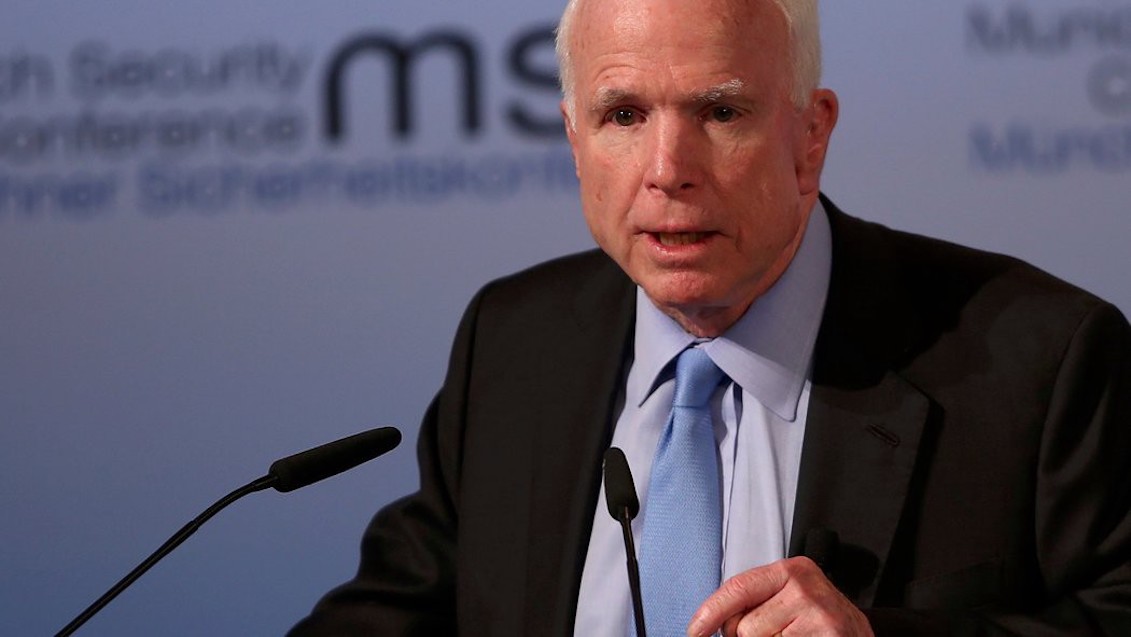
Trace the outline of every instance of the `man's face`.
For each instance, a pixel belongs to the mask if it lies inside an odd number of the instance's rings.
[[[647,294],[656,305],[697,336],[715,336],[730,326],[783,272],[797,249],[818,191],[818,181],[828,137],[836,119],[836,97],[829,91],[817,91],[809,108],[798,110],[791,101],[792,77],[787,20],[770,0],[624,0],[616,2],[587,2],[579,10],[571,48],[575,85],[572,122],[568,105],[562,104],[580,183],[584,215],[595,240]]]

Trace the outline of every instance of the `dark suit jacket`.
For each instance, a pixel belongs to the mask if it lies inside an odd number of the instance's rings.
[[[808,529],[833,529],[842,541],[833,563],[833,581],[868,614],[878,634],[1131,634],[1131,337],[1127,323],[1114,307],[1015,260],[894,231],[845,216],[826,201],[833,232],[833,277],[816,351],[791,550],[797,554]],[[631,351],[634,286],[611,260],[595,251],[554,261],[487,285],[472,301],[458,330],[444,386],[425,416],[419,443],[422,490],[379,511],[364,537],[359,575],[324,598],[293,635],[570,635],[580,580],[617,395]]]

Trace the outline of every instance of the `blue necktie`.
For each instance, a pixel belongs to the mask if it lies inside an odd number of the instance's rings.
[[[721,567],[721,503],[717,451],[709,404],[710,398],[724,374],[702,350],[693,348],[684,351],[677,359],[675,396],[671,415],[658,443],[647,494],[640,558],[641,582],[646,624],[649,634],[660,637],[683,635],[694,611],[719,586]]]

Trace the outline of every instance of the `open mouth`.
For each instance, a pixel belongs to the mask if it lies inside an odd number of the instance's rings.
[[[705,232],[682,232],[678,233],[654,233],[653,235],[660,244],[664,246],[677,246],[690,245],[704,240],[710,233]]]

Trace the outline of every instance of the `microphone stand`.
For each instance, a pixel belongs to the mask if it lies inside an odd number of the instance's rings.
[[[628,507],[622,507],[618,517],[622,530],[626,547],[626,561],[632,598],[635,624],[637,637],[646,637],[643,606],[640,591],[641,591],[639,571],[631,526],[630,513]]]
[[[62,629],[55,637],[66,637],[72,634],[165,556],[186,540],[208,520],[230,504],[247,495],[273,486],[280,478],[269,474],[255,480],[233,491],[219,500],[183,527],[153,553]]]

